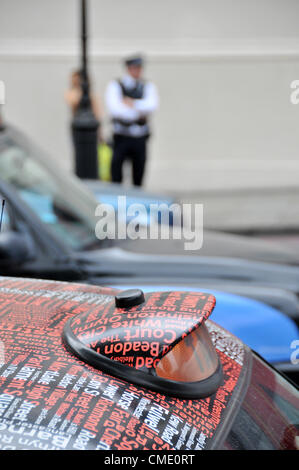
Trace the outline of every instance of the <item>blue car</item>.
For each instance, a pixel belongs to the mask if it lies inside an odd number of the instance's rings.
[[[142,216],[140,213],[138,220],[141,225],[148,225],[152,222],[163,223],[171,226],[175,223],[182,223],[182,219],[176,222],[173,209],[171,206],[177,202],[173,197],[156,194],[152,194],[139,188],[138,189],[133,187],[127,188],[120,184],[89,180],[84,180],[85,183],[96,198],[99,203],[111,205],[117,213],[118,211],[119,196],[125,198],[126,208],[126,212],[121,214],[127,223],[129,222],[134,218],[127,215],[127,209],[134,204],[139,204],[143,205],[146,211],[146,215]],[[151,211],[151,206],[158,205],[157,216],[155,220]]]

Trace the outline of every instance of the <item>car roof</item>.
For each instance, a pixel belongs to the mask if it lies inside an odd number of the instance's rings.
[[[155,392],[147,388],[136,386],[94,368],[71,355],[65,348],[61,339],[62,330],[67,320],[79,313],[86,312],[100,313],[103,305],[112,299],[117,291],[95,286],[35,280],[0,278],[1,311],[0,316],[0,337],[3,347],[4,356],[0,374],[0,407],[3,412],[0,423],[12,437],[12,444],[20,449],[20,435],[15,431],[21,427],[24,433],[34,436],[40,448],[95,448],[110,449],[125,448],[129,438],[135,436],[136,448],[197,449],[209,447],[222,427],[227,409],[233,407],[241,392],[244,381],[248,351],[242,342],[212,322],[207,322],[209,331],[221,361],[224,376],[222,384],[213,396],[200,400],[184,400]],[[28,438],[24,448],[32,448]],[[45,432],[46,438],[41,438]]]

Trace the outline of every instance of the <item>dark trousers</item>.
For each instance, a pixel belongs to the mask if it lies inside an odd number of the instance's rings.
[[[133,184],[137,186],[141,186],[144,173],[146,158],[146,145],[147,137],[132,137],[120,135],[114,135],[114,146],[111,170],[113,182],[122,183],[122,172],[123,164],[126,159],[130,159],[132,163]]]

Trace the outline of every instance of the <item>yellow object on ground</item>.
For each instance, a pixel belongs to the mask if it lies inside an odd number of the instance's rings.
[[[111,181],[111,169],[112,153],[112,149],[109,145],[105,143],[102,143],[98,145],[98,166],[99,176],[100,180],[105,181]]]

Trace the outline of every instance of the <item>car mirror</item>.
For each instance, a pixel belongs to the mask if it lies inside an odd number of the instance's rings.
[[[32,258],[32,250],[26,237],[23,235],[17,232],[11,230],[0,233],[0,266],[6,266],[11,264],[15,265],[17,264],[21,264],[28,260]]]

